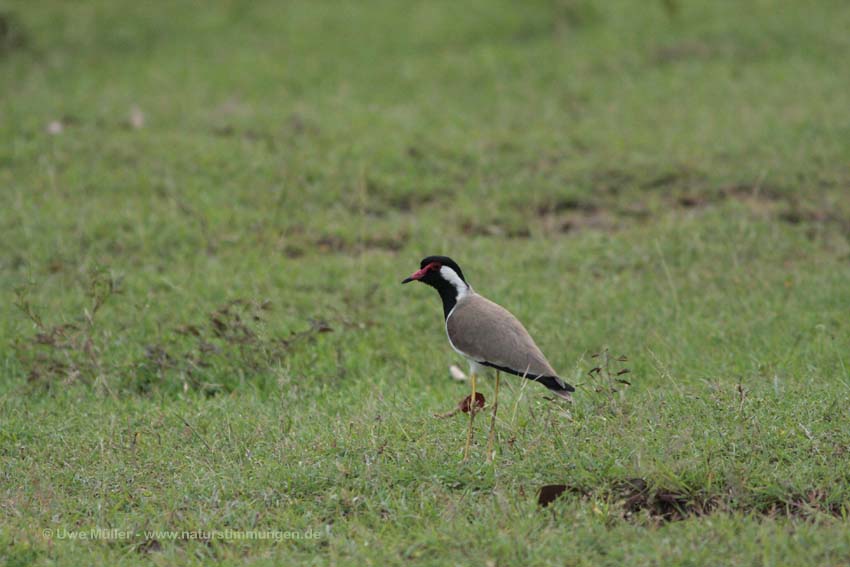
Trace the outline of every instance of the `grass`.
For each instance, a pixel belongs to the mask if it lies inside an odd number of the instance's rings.
[[[845,2],[588,2],[332,2],[171,4],[24,2],[6,2],[0,28],[0,227],[0,455],[0,556],[9,564],[328,564],[789,565],[850,563],[849,326],[845,314],[850,298],[850,85],[845,73],[850,12]],[[543,388],[508,377],[501,398],[498,459],[485,464],[486,427],[481,419],[471,462],[459,462],[466,431],[463,416],[435,420],[469,392],[447,372],[458,360],[445,341],[438,298],[424,287],[397,285],[428,254],[451,254],[477,290],[516,312],[576,392],[572,406],[550,401]],[[627,356],[628,375],[593,371],[605,352]],[[565,493],[548,507],[537,505],[539,488],[555,484]],[[253,541],[220,535],[226,530],[273,534]],[[128,532],[79,540],[94,529]],[[480,381],[489,400],[493,383]]]

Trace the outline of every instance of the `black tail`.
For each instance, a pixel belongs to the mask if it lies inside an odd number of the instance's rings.
[[[569,393],[575,391],[574,387],[557,377],[551,376],[541,376],[536,378],[529,378],[540,383],[559,396],[566,399],[571,400]]]
[[[501,371],[523,377],[542,384],[554,393],[567,400],[571,400],[569,393],[575,391],[574,387],[556,376],[550,376],[533,374],[519,371],[487,362],[480,361],[479,364],[491,367]]]

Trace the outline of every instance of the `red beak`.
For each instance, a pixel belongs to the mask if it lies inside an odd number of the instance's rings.
[[[401,283],[404,284],[408,283],[412,281],[419,280],[425,275],[428,270],[429,266],[427,266],[415,272],[410,276],[402,281]]]

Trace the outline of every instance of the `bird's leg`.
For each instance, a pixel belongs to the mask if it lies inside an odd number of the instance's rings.
[[[497,370],[495,374],[495,386],[493,407],[491,416],[490,429],[488,439],[487,459],[490,463],[493,459],[494,453],[495,427],[498,404],[498,400],[500,377],[500,372]]]
[[[475,414],[477,409],[476,400],[476,376],[475,372],[470,373],[471,389],[471,393],[469,405],[469,424],[467,437],[463,459],[465,462],[468,458],[473,432],[473,423]]]

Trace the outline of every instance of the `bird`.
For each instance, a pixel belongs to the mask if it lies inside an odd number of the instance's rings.
[[[474,291],[467,281],[459,265],[448,256],[428,256],[421,260],[420,269],[403,280],[402,284],[418,281],[436,289],[442,301],[446,332],[451,348],[469,361],[471,390],[468,432],[463,459],[468,459],[473,430],[476,394],[476,376],[489,368],[495,370],[495,387],[488,441],[487,459],[492,461],[499,387],[500,372],[516,375],[539,383],[561,398],[571,400],[570,393],[575,391],[574,387],[563,380],[553,368],[522,323],[506,309]]]

